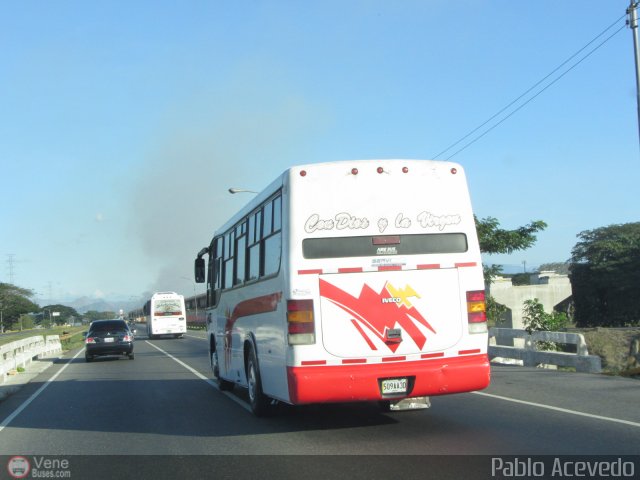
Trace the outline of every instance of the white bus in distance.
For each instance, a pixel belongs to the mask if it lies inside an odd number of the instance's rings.
[[[195,263],[196,282],[208,281],[206,317],[210,360],[214,376],[222,391],[238,385],[247,388],[251,407],[256,416],[266,413],[273,400],[294,404],[377,401],[387,408],[404,399],[481,390],[490,384],[484,285],[479,245],[465,175],[460,164],[423,160],[364,160],[303,165],[288,169],[214,233],[211,243],[198,253]]]
[[[147,334],[150,340],[161,335],[170,335],[176,338],[182,338],[186,332],[186,314],[184,296],[173,292],[158,292],[153,294],[150,300],[145,303],[143,310],[147,327]]]

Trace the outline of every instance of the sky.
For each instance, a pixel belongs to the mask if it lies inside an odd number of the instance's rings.
[[[639,220],[640,149],[632,30],[625,26],[627,0],[540,0],[533,2],[506,0],[354,0],[124,1],[92,2],[68,0],[49,2],[27,0],[0,2],[0,280],[33,290],[40,305],[82,297],[136,301],[157,290],[171,290],[190,295],[204,290],[193,282],[193,261],[198,250],[209,243],[214,230],[250,199],[226,192],[230,186],[260,191],[289,166],[335,160],[384,158],[449,159],[465,167],[476,216],[497,218],[503,228],[514,228],[539,219],[549,224],[532,248],[509,255],[486,256],[483,261],[525,270],[544,263],[568,261],[581,231]],[[478,130],[481,125],[528,91],[521,99]]]

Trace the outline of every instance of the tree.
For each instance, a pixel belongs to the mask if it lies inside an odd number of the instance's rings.
[[[508,310],[506,306],[495,301],[495,300],[490,294],[486,298],[486,312],[488,324],[488,327],[501,326],[503,320],[503,316]]]
[[[2,317],[3,329],[12,329],[18,322],[21,315],[39,310],[39,306],[29,299],[35,294],[31,290],[22,288],[8,283],[0,283],[0,308]]]
[[[569,266],[570,266],[569,262],[553,262],[549,263],[546,263],[539,266],[539,271],[553,271],[557,273],[557,274],[568,275],[569,271]]]
[[[35,325],[33,316],[28,314],[24,314],[20,316],[19,321],[20,329],[22,330],[26,330],[34,328]]]
[[[80,319],[80,316],[76,310],[71,307],[66,306],[59,304],[53,305],[48,305],[42,308],[42,310],[45,315],[43,319],[47,320],[51,319],[51,322],[55,324],[74,323],[76,319]],[[53,317],[53,312],[57,312],[60,314]]]
[[[640,304],[637,299],[640,295],[640,222],[619,224],[581,232],[578,236],[579,240],[572,250],[572,257],[570,263],[570,272],[575,308],[575,321],[578,326],[598,326],[619,327],[640,325]]]
[[[510,254],[515,251],[524,250],[532,246],[537,240],[536,233],[545,229],[548,225],[541,220],[533,221],[526,225],[512,230],[507,230],[500,228],[500,223],[496,218],[488,217],[479,220],[474,215],[481,252],[487,254]],[[485,281],[490,284],[496,276],[500,274],[502,267],[499,265],[494,265],[490,267],[484,266],[485,277]]]
[[[515,251],[527,249],[533,245],[537,239],[535,234],[547,227],[545,222],[538,220],[513,230],[502,229],[498,220],[492,217],[488,217],[479,220],[474,214],[474,216],[481,252],[487,254],[510,254]],[[487,295],[487,317],[490,325],[499,325],[502,315],[508,310],[505,306],[496,302],[494,298]],[[489,286],[502,270],[502,265],[494,265],[490,266],[484,265],[483,267],[485,282]]]
[[[112,319],[117,317],[116,313],[111,311],[100,312],[100,311],[91,310],[86,312],[83,316],[83,319],[88,322],[91,322],[96,320],[107,319]]]
[[[528,273],[518,273],[511,276],[512,285],[517,286],[530,285],[531,283],[531,275]]]

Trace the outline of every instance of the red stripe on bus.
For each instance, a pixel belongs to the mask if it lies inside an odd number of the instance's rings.
[[[365,359],[344,359],[343,361],[342,359],[342,364],[360,364],[365,363],[368,361]]]
[[[406,356],[399,356],[397,357],[384,357],[382,358],[382,362],[389,362],[400,361],[404,361],[406,360]]]
[[[378,271],[398,271],[402,270],[402,266],[379,266],[378,269]]]
[[[363,269],[360,267],[349,267],[345,268],[340,268],[338,269],[338,273],[359,273],[363,272]]]
[[[367,343],[371,350],[377,350],[376,346],[373,343],[370,339],[365,333],[362,328],[359,324],[355,319],[351,319],[351,321],[355,328],[356,328],[363,338]]]
[[[282,298],[282,291],[245,300],[240,302],[234,307],[233,311],[228,313],[225,322],[225,356],[230,355],[233,345],[233,338],[232,333],[235,324],[238,319],[243,317],[276,311]]]
[[[456,268],[467,267],[473,267],[477,266],[477,263],[475,262],[464,262],[462,263],[456,263],[455,266]]]
[[[326,360],[313,360],[309,361],[303,361],[302,360],[301,365],[305,366],[305,365],[309,366],[322,365],[326,365]]]
[[[324,270],[320,269],[311,269],[309,270],[298,270],[298,274],[300,275],[315,274],[322,274]]]
[[[473,349],[469,350],[463,350],[458,352],[459,355],[478,354],[482,351],[479,349]]]
[[[440,264],[420,264],[416,266],[419,269],[439,269],[441,268]]]
[[[421,357],[422,359],[437,358],[442,357],[444,356],[444,352],[440,352],[438,353],[422,354]]]
[[[282,297],[282,292],[277,292],[279,293],[270,294],[245,300],[238,303],[233,310],[231,317],[226,321],[232,321],[234,324],[237,318],[258,314],[276,311],[279,303]]]

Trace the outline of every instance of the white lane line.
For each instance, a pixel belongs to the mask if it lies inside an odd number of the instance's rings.
[[[25,401],[12,413],[7,417],[0,424],[0,432],[2,432],[6,426],[7,426],[36,398],[48,387],[51,382],[55,381],[58,376],[68,367],[72,360],[73,360],[86,350],[83,348],[73,357],[55,374],[35,392]]]
[[[212,387],[229,398],[235,402],[247,411],[251,412],[250,406],[245,402],[233,395],[229,392],[224,391],[220,391],[218,385],[212,380],[203,375],[199,372],[190,366],[174,356],[159,347],[148,341],[144,342],[156,349],[176,362],[188,370],[200,379],[204,381]]]
[[[471,392],[471,393],[502,400],[551,410],[573,415],[586,417],[616,423],[618,423],[634,427],[640,427],[640,423],[636,422],[597,415],[581,412],[571,410],[553,406],[531,402],[511,398],[482,392]]]

